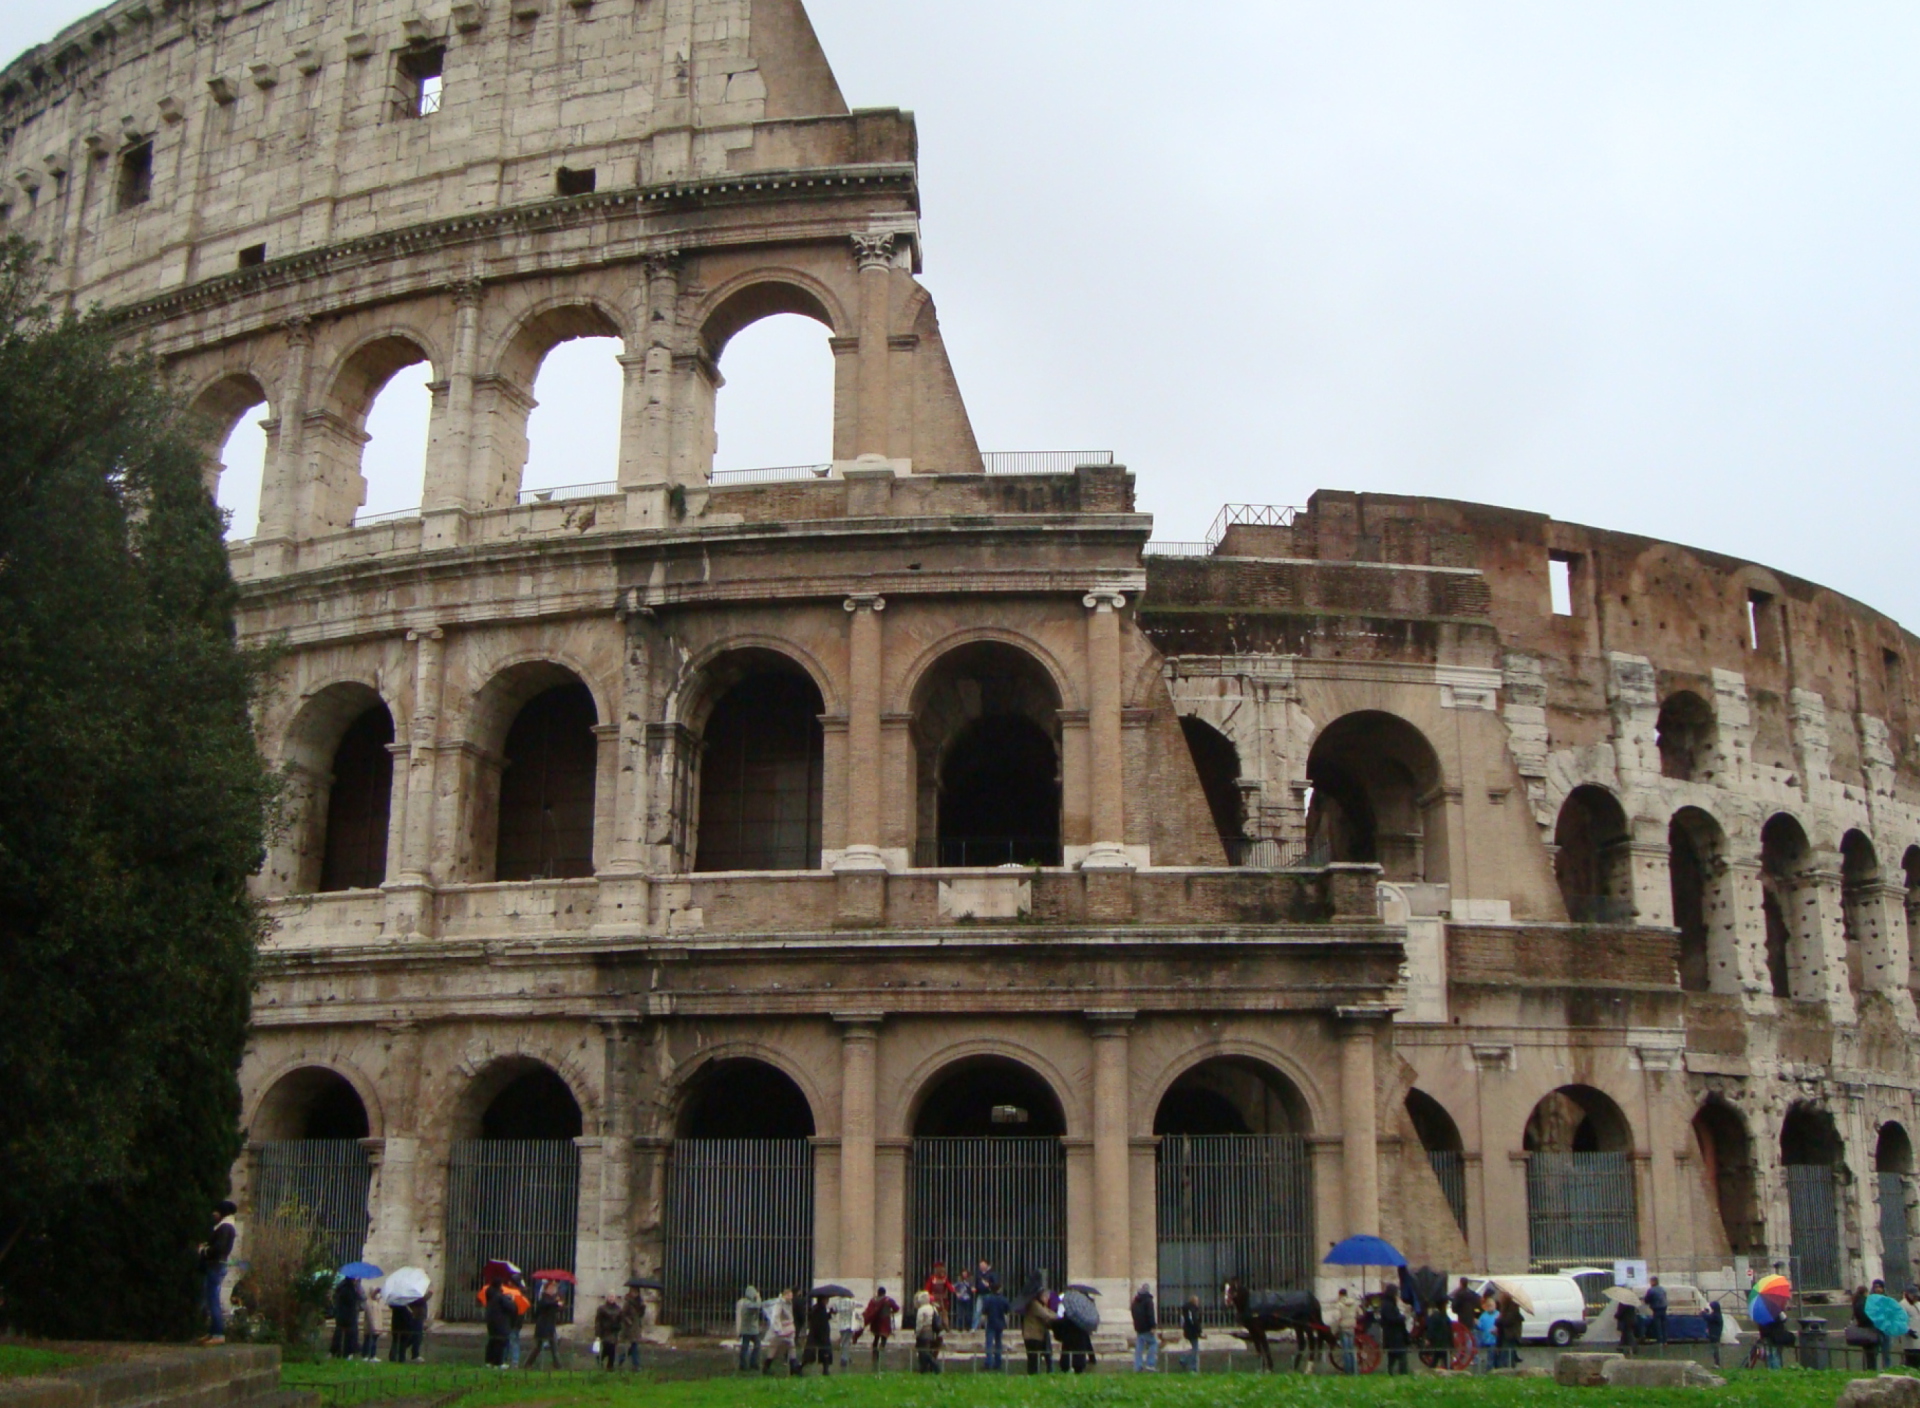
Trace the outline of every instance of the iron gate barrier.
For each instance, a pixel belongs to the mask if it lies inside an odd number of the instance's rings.
[[[1836,1171],[1831,1165],[1784,1165],[1788,1196],[1791,1252],[1801,1266],[1799,1288],[1810,1290],[1842,1289],[1839,1223],[1836,1190]]]
[[[372,1170],[365,1147],[358,1139],[267,1141],[258,1147],[252,1202],[258,1214],[271,1215],[292,1204],[313,1218],[323,1237],[332,1266],[339,1267],[362,1256],[370,1226],[369,1202]]]
[[[1428,1159],[1463,1239],[1468,1236],[1467,1193],[1464,1155],[1454,1151],[1429,1150]]]
[[[1884,1172],[1877,1175],[1879,1196],[1883,1276],[1890,1296],[1901,1297],[1912,1282],[1908,1224],[1906,1176],[1897,1172]]]
[[[1004,1292],[1014,1295],[1030,1272],[1042,1272],[1054,1288],[1065,1283],[1066,1166],[1063,1143],[1056,1137],[916,1137],[911,1147],[910,1286],[922,1286],[934,1262],[944,1262],[952,1275],[984,1258],[999,1272]]]
[[[526,1272],[549,1269],[574,1271],[576,1258],[580,1160],[579,1146],[571,1140],[467,1140],[452,1144],[447,1205],[447,1255],[439,1318],[449,1321],[479,1321],[485,1317],[478,1296],[485,1261],[508,1259]],[[572,1287],[562,1287],[567,1318],[572,1314]]]
[[[1531,1152],[1527,1157],[1527,1201],[1531,1265],[1535,1271],[1552,1271],[1575,1265],[1607,1265],[1616,1260],[1637,1259],[1639,1247],[1635,1179],[1631,1156],[1625,1153],[1586,1152]]]
[[[1176,1324],[1188,1296],[1198,1296],[1205,1324],[1233,1323],[1220,1295],[1226,1279],[1238,1277],[1254,1290],[1312,1289],[1314,1272],[1314,1213],[1311,1153],[1303,1135],[1162,1136],[1156,1158],[1159,1311],[1163,1323]]]
[[[685,1331],[732,1332],[735,1300],[751,1284],[770,1300],[784,1287],[811,1289],[814,1242],[814,1174],[812,1141],[803,1139],[676,1139],[670,1149],[665,1216],[663,1321]]]

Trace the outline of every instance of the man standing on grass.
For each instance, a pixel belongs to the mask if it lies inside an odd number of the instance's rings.
[[[1133,1365],[1135,1373],[1157,1371],[1158,1361],[1157,1311],[1150,1284],[1142,1283],[1130,1306],[1134,1332]]]
[[[979,1294],[976,1304],[977,1320],[984,1332],[984,1369],[993,1372],[1004,1372],[1003,1335],[1011,1308],[1008,1299],[996,1288]]]
[[[237,1237],[235,1219],[237,1204],[225,1199],[215,1207],[216,1221],[207,1241],[201,1248],[202,1285],[203,1298],[209,1324],[209,1332],[203,1344],[224,1344],[225,1316],[222,1303],[223,1283]]]

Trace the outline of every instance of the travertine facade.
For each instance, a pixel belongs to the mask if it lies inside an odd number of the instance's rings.
[[[1213,543],[1153,552],[1128,472],[1098,457],[983,459],[921,285],[912,116],[847,109],[797,0],[120,1],[0,74],[6,225],[47,243],[72,300],[109,302],[209,417],[209,447],[264,401],[270,438],[258,535],[234,548],[246,637],[290,647],[260,740],[294,782],[296,814],[260,882],[277,915],[245,1071],[253,1186],[321,1156],[302,1141],[359,1139],[372,1167],[367,1254],[460,1281],[487,1231],[485,1146],[510,1138],[566,1149],[565,1245],[590,1293],[657,1269],[684,1324],[708,1314],[692,1247],[719,1187],[696,1171],[724,1139],[807,1140],[780,1230],[821,1275],[865,1287],[986,1248],[941,1199],[939,1139],[976,1138],[1041,1170],[1003,1252],[1081,1281],[1306,1279],[1327,1239],[1377,1230],[1437,1267],[1503,1269],[1640,1254],[1679,1279],[1730,1277],[1736,1255],[1801,1258],[1803,1281],[1906,1275],[1914,1025],[1908,912],[1920,865],[1913,637],[1857,603],[1740,561],[1474,505],[1320,492],[1302,512],[1230,511]],[[713,410],[726,340],[775,312],[822,322],[836,356],[833,468],[794,480],[713,482]],[[625,346],[618,481],[585,496],[519,502],[535,372],[560,341],[610,334]],[[431,363],[434,413],[420,513],[356,527],[367,408],[397,369]],[[1193,1210],[1218,1179],[1254,1193],[1219,1218]]]

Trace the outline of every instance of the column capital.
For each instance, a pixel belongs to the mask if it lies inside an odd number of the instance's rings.
[[[877,1029],[885,1019],[885,1014],[880,1012],[833,1012],[830,1019],[842,1028],[842,1035],[845,1040],[873,1039],[877,1034]]]
[[[456,308],[463,309],[477,309],[485,299],[485,286],[479,279],[470,277],[455,280],[447,286]]]
[[[1376,1025],[1390,1019],[1397,1009],[1384,1003],[1335,1007],[1334,1011],[1337,1018],[1344,1024],[1341,1031],[1342,1037],[1347,1039],[1372,1038]]]
[[[653,252],[643,258],[643,267],[646,275],[650,280],[677,279],[682,267],[682,252],[674,247]]]
[[[886,599],[879,594],[865,593],[851,595],[844,600],[844,609],[849,613],[856,613],[863,608],[875,612],[883,612],[887,605]]]
[[[1117,589],[1095,587],[1083,597],[1083,607],[1095,611],[1117,611],[1125,608],[1126,596]]]
[[[440,641],[444,639],[445,633],[444,628],[437,626],[410,628],[405,637],[410,644],[424,640],[433,641]]]
[[[312,345],[314,335],[311,318],[303,313],[286,318],[282,325],[283,332],[289,345],[304,348]]]
[[[1131,1026],[1138,1017],[1137,1009],[1087,1009],[1083,1015],[1092,1027],[1095,1038],[1124,1036],[1129,1034]]]
[[[851,237],[856,263],[863,272],[870,269],[884,270],[893,267],[899,235],[893,232],[877,233],[855,233]]]

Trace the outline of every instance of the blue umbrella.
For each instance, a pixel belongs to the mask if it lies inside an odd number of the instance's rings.
[[[1896,1338],[1908,1333],[1910,1323],[1908,1314],[1898,1301],[1889,1296],[1875,1293],[1867,1296],[1863,1309],[1868,1320],[1879,1330],[1890,1337]]]
[[[370,1280],[382,1278],[385,1273],[377,1266],[364,1261],[353,1261],[339,1269],[339,1275],[346,1279]]]
[[[1324,1264],[1340,1266],[1380,1267],[1403,1267],[1407,1265],[1405,1256],[1389,1243],[1378,1237],[1362,1235],[1347,1238],[1334,1246],[1323,1260]]]

